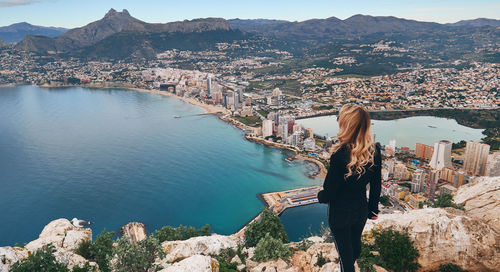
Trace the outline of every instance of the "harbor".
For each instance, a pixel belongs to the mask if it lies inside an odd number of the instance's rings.
[[[264,193],[259,195],[268,208],[278,215],[280,215],[285,209],[309,204],[318,203],[317,194],[323,188],[320,186],[313,186],[311,187],[306,187],[295,189],[277,192]]]

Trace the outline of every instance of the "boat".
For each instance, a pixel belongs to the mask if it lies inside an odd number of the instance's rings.
[[[433,128],[437,128],[437,127],[429,125],[428,126],[428,127]]]
[[[180,116],[176,115],[175,114],[174,118],[182,118]]]
[[[290,163],[296,158],[293,156],[291,157],[289,157],[285,159],[284,160]]]

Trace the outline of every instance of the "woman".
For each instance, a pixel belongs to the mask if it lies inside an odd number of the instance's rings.
[[[340,111],[338,116],[339,132],[337,137],[338,141],[333,147],[333,153],[330,159],[330,166],[323,186],[323,190],[318,193],[318,199],[320,203],[328,203],[328,221],[339,256],[341,272],[354,272],[354,264],[361,252],[361,235],[367,219],[377,220],[378,206],[381,188],[381,163],[380,146],[373,143],[370,127],[371,121],[368,113],[363,107],[355,105],[344,105]],[[369,202],[366,197],[366,189],[368,182],[370,185]]]

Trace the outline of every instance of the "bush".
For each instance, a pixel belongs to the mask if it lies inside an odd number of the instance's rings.
[[[463,206],[460,206],[456,204],[453,202],[453,198],[451,194],[442,194],[438,196],[436,201],[434,202],[433,207],[438,208],[452,207],[457,209],[464,210],[465,210]]]
[[[315,266],[317,266],[321,267],[326,264],[326,263],[330,261],[328,259],[324,257],[322,252],[320,252],[316,255],[317,257],[317,263],[316,261]]]
[[[170,226],[166,226],[154,232],[153,235],[160,243],[167,241],[186,240],[193,237],[202,236],[209,236],[211,233],[209,224],[197,229],[191,226],[188,227],[180,225],[179,227],[175,228]]]
[[[134,245],[131,243],[129,237],[123,237],[117,240],[118,245],[116,247],[113,252],[116,257],[116,262],[113,266],[115,272],[141,272],[156,271],[162,268],[154,264],[156,258],[164,258],[165,254],[162,249],[159,241],[154,236],[150,236]]]
[[[245,230],[245,245],[248,247],[252,247],[256,246],[259,241],[269,233],[272,237],[279,240],[283,243],[287,243],[289,240],[283,226],[280,221],[279,217],[267,208],[265,208],[261,214],[260,219],[256,220],[249,224]]]
[[[297,249],[301,251],[306,251],[315,243],[311,241],[306,239],[302,239],[297,245]]]
[[[92,266],[87,262],[83,267],[75,266],[73,267],[72,272],[97,272],[97,271],[96,267]]]
[[[365,243],[363,241],[361,247],[361,252],[360,256],[357,260],[358,265],[360,269],[360,272],[373,272],[377,271],[373,267],[374,264],[378,264],[380,263],[379,256],[375,256],[375,255],[371,253],[371,246]]]
[[[463,270],[460,266],[453,264],[448,264],[444,265],[440,265],[439,270],[440,268],[439,272],[468,272],[467,270]]]
[[[110,272],[109,260],[111,259],[113,251],[113,236],[116,234],[113,232],[107,232],[105,228],[102,233],[98,235],[94,242],[88,241],[82,241],[79,245],[75,252],[85,258],[92,261],[96,262],[99,266],[100,270],[104,272]]]
[[[237,255],[237,253],[234,249],[230,248],[226,248],[221,250],[220,254],[216,256],[215,257],[219,263],[219,272],[238,272],[237,267],[238,264],[230,261]]]
[[[387,207],[388,206],[392,206],[389,200],[389,197],[386,195],[384,195],[380,197],[380,203],[385,206]]]
[[[65,266],[58,262],[53,254],[56,250],[52,244],[49,244],[36,251],[33,255],[29,256],[24,262],[20,263],[19,261],[13,264],[10,271],[13,272],[31,272],[35,271],[40,272],[70,272]]]
[[[415,271],[421,266],[417,263],[417,259],[419,256],[419,252],[414,246],[414,244],[407,235],[390,229],[379,232],[372,232],[375,238],[374,249],[378,251],[380,255],[382,266],[396,272],[409,271]]]
[[[264,262],[270,260],[276,260],[280,258],[284,260],[288,260],[292,253],[291,249],[287,246],[283,244],[282,240],[277,239],[272,237],[269,233],[265,233],[267,234],[260,240],[256,246],[252,260],[260,262],[262,261]]]

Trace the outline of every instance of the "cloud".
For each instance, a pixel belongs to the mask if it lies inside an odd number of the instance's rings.
[[[5,1],[0,1],[0,8],[18,6],[25,5],[29,5],[40,1],[36,0],[3,0]]]

